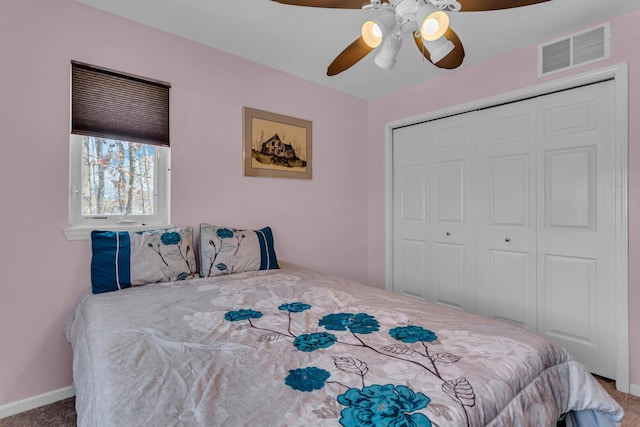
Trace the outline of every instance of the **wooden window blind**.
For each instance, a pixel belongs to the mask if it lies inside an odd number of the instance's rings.
[[[169,135],[169,94],[170,84],[97,67],[72,60],[71,133],[76,134],[166,146],[170,146]]]

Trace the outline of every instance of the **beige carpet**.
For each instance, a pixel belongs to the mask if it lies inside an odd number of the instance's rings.
[[[615,384],[613,381],[596,376],[596,378],[605,389],[625,410],[625,415],[622,423],[622,427],[636,427],[640,426],[640,398],[632,395],[620,392],[615,389]]]
[[[67,399],[6,418],[0,420],[0,427],[38,427],[42,426],[51,427],[71,427],[76,426],[75,399],[74,397]],[[636,397],[631,395],[619,392],[615,389],[615,385],[612,381],[602,378],[596,377],[602,385],[623,407],[625,411],[625,416],[623,420],[622,427],[640,427],[640,397]]]
[[[75,396],[67,399],[11,416],[0,420],[0,427],[76,427]]]

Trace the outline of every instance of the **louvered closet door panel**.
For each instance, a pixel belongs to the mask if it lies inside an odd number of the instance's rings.
[[[476,206],[478,234],[478,272],[477,276],[479,313],[488,317],[509,322],[536,331],[536,141],[535,110],[532,106],[533,101],[524,101],[482,111],[476,114],[477,122],[476,142],[478,149],[478,202]]]
[[[432,214],[430,218],[430,245],[432,253],[430,275],[431,301],[453,308],[472,312],[476,312],[475,265],[475,218],[471,211],[473,190],[474,169],[473,165],[475,149],[472,142],[474,125],[463,116],[457,116],[428,123],[429,155],[430,174],[428,180],[429,198]]]
[[[538,199],[538,332],[562,344],[593,372],[611,378],[616,378],[615,344],[615,204],[614,99],[613,82],[606,82],[539,98],[539,102]]]
[[[428,171],[426,159],[427,143],[427,136],[419,125],[394,130],[393,139],[393,204],[394,208],[393,239],[393,292],[402,294],[425,300],[429,299],[427,286],[429,262],[429,243],[427,238],[429,231],[429,213],[427,209],[427,200],[429,192],[427,185],[427,179]]]

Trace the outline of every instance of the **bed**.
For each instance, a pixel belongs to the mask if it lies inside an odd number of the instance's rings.
[[[94,295],[89,292],[82,295],[68,317],[64,332],[73,349],[73,371],[79,426],[443,426],[554,426],[559,421],[568,425],[619,426],[624,412],[585,368],[561,347],[521,328],[282,263],[279,269],[253,271],[153,284]]]

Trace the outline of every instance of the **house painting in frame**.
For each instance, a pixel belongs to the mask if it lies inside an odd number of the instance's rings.
[[[296,118],[246,107],[243,109],[244,123],[244,138],[243,163],[245,176],[258,176],[309,179],[312,177],[311,169],[312,125],[311,121]]]

